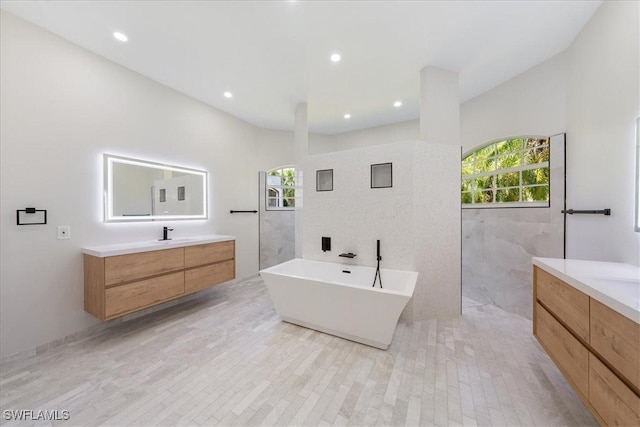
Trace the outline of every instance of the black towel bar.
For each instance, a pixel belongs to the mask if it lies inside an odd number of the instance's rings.
[[[259,211],[255,210],[230,210],[231,215],[232,214],[237,213],[256,213]]]
[[[572,214],[570,215],[577,214],[602,214],[608,216],[612,215],[611,214],[611,209],[595,210],[579,210],[570,209],[566,210],[562,210],[561,213]]]

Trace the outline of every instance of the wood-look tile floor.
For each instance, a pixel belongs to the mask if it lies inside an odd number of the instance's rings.
[[[50,425],[44,421],[20,423],[4,419],[4,410],[69,410],[69,421],[53,421],[54,425],[82,426],[243,425],[382,425],[436,426],[471,425],[511,426],[522,425],[598,425],[532,336],[530,321],[489,305],[481,305],[465,299],[462,318],[399,323],[391,347],[384,351],[286,323],[276,315],[263,282],[259,277],[221,285],[204,293],[200,298],[120,324],[89,337],[50,349],[22,360],[6,362],[0,366],[0,423],[4,425]]]

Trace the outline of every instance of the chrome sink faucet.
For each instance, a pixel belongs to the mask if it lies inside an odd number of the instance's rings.
[[[163,226],[163,237],[162,239],[158,239],[162,241],[170,240],[172,239],[168,237],[168,233],[169,231],[173,231],[175,229],[171,229],[165,226],[164,228]]]

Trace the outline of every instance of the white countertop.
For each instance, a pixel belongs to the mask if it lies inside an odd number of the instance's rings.
[[[640,324],[640,268],[629,264],[580,260],[569,260],[554,258],[545,258],[533,257],[533,264],[555,276],[635,322]]]
[[[139,242],[116,244],[88,247],[82,248],[82,253],[98,257],[106,257],[159,250],[218,242],[235,240],[235,236],[223,235],[204,235],[202,236],[196,236],[177,238],[165,241],[157,240]]]

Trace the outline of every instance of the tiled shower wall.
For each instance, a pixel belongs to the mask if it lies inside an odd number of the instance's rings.
[[[259,225],[260,269],[267,268],[294,258],[295,256],[295,211],[282,211],[266,210],[266,195],[265,191],[266,177],[266,172],[259,172],[259,212],[260,218]]]
[[[381,240],[381,268],[418,271],[419,275],[414,294],[403,315],[407,321],[460,315],[461,309],[460,246],[460,146],[431,143],[420,141],[405,142],[379,145],[311,156],[305,159],[303,169],[305,173],[304,186],[303,259],[372,266],[376,266],[376,240]],[[371,188],[370,168],[372,164],[392,162],[393,184],[392,188]],[[333,169],[333,191],[316,191],[316,170]],[[321,237],[331,237],[332,251],[322,252]],[[358,256],[350,260],[339,256],[343,252],[355,252]]]
[[[532,319],[532,256],[563,258],[564,246],[564,218],[562,212],[565,197],[564,184],[564,134],[552,137],[550,159],[551,175],[550,208],[462,209],[462,277],[463,295],[479,302],[494,304],[508,311]]]

